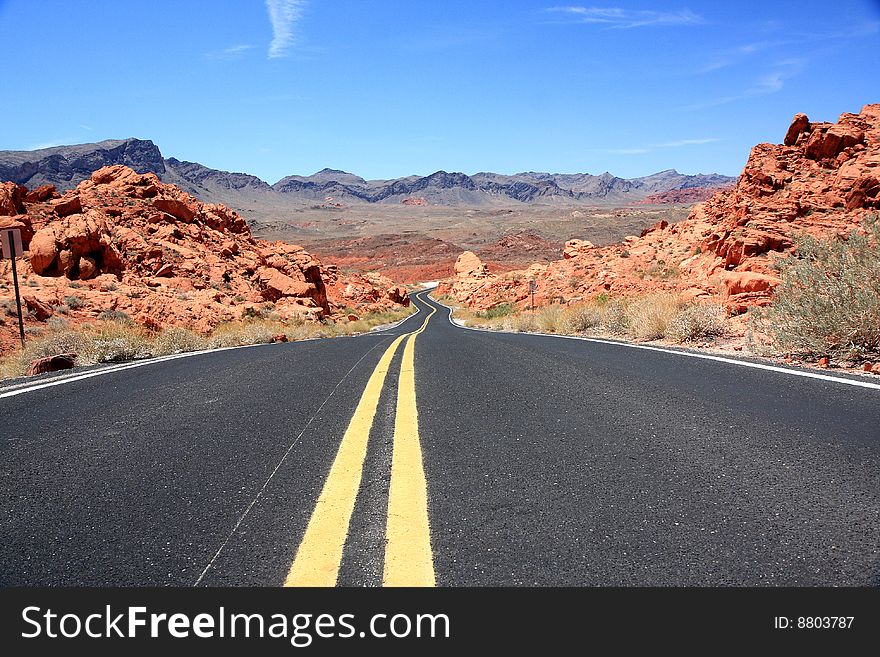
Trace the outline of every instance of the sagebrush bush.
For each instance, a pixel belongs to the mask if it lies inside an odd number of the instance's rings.
[[[599,326],[602,322],[602,314],[596,307],[586,304],[581,304],[564,309],[561,315],[559,330],[563,333],[569,333],[573,334],[582,333]]]
[[[563,308],[559,305],[551,305],[541,309],[536,314],[536,321],[539,332],[554,333],[560,330],[563,313]]]
[[[510,319],[510,327],[513,331],[520,332],[536,332],[538,329],[538,324],[534,314],[530,311],[514,315]]]
[[[875,214],[866,219],[862,231],[853,231],[846,239],[817,240],[807,235],[797,242],[795,252],[779,263],[781,281],[770,306],[754,313],[756,329],[770,337],[778,352],[808,356],[830,356],[848,359],[858,359],[880,353],[880,222]]]
[[[208,347],[208,341],[205,337],[198,334],[185,328],[177,327],[165,328],[153,341],[151,352],[155,356],[172,355],[186,352],[197,351],[204,349]]]
[[[694,304],[686,307],[677,314],[667,327],[666,332],[666,338],[682,343],[693,342],[721,336],[725,334],[727,313],[723,306],[716,304]]]
[[[77,364],[90,364],[128,361],[151,357],[153,353],[151,347],[151,337],[148,331],[139,327],[115,323],[105,323],[84,334],[86,338],[78,352]]]
[[[131,317],[125,312],[116,310],[104,310],[98,315],[98,319],[100,320],[117,322],[130,325],[135,323],[134,322]]]
[[[627,308],[629,333],[638,340],[654,340],[664,338],[669,325],[682,310],[683,305],[678,297],[665,293],[657,293],[633,301]]]
[[[602,327],[610,333],[624,335],[630,330],[629,301],[623,298],[612,298],[603,306],[602,319]]]

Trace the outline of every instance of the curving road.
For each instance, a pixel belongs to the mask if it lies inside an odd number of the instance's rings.
[[[37,384],[0,388],[0,584],[10,585],[472,585],[880,585],[880,389],[837,380],[604,342],[465,330],[450,323],[447,310],[419,294],[419,313],[392,329],[358,337],[242,348],[139,365],[37,380]]]

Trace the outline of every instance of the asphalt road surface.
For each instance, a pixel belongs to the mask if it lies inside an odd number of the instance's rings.
[[[352,338],[249,347],[59,378],[35,379],[63,384],[0,389],[0,583],[7,585],[443,585],[880,585],[880,389],[736,364],[601,342],[466,330],[450,323],[447,309],[419,296],[420,312],[394,329]]]

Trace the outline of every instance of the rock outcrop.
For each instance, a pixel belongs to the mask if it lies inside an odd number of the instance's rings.
[[[529,294],[529,279],[536,280],[538,300],[569,303],[603,293],[634,294],[660,290],[675,290],[689,297],[719,297],[733,312],[744,312],[751,306],[768,304],[779,281],[773,262],[793,249],[797,235],[809,234],[818,237],[842,236],[859,227],[866,214],[880,209],[880,104],[866,105],[859,114],[843,114],[837,123],[811,123],[803,113],[795,116],[782,144],[760,144],[754,147],[736,185],[695,206],[686,220],[670,225],[662,222],[616,245],[592,249],[575,240],[566,244],[564,259],[489,278],[469,254],[465,266],[456,267],[455,277],[442,283],[440,290],[478,310],[503,302],[525,302]]]
[[[44,321],[57,314],[75,321],[98,317],[105,313],[124,313],[147,327],[184,326],[204,333],[223,322],[254,314],[314,319],[342,314],[342,308],[354,308],[363,313],[409,303],[405,292],[380,275],[343,276],[335,266],[326,266],[299,246],[253,239],[246,222],[230,208],[201,202],[172,185],[164,184],[152,173],[140,174],[122,164],[98,169],[74,189],[60,195],[49,187],[32,190],[8,182],[0,185],[0,226],[21,228],[26,258],[18,264],[31,321]],[[8,284],[11,278],[8,261],[0,262],[0,277]],[[0,317],[0,332],[12,332],[12,323]]]

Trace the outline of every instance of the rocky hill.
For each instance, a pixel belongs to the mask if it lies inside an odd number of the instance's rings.
[[[698,187],[673,190],[653,194],[635,203],[638,205],[666,205],[673,204],[690,205],[708,200],[718,192],[727,190],[734,185],[728,185],[723,187]]]
[[[405,290],[378,274],[342,276],[336,266],[323,264],[298,245],[254,239],[241,215],[222,205],[203,203],[173,185],[162,183],[154,173],[139,173],[123,164],[100,168],[63,195],[50,184],[30,190],[13,182],[0,183],[0,228],[13,227],[21,229],[27,257],[18,263],[24,300],[32,322],[45,322],[55,315],[76,322],[121,312],[149,328],[182,326],[205,333],[221,323],[270,312],[281,318],[313,319],[337,316],[344,307],[370,312],[408,303]],[[8,311],[12,296],[10,261],[0,261],[3,304]],[[0,318],[0,343],[9,344],[16,325],[9,312]],[[66,169],[70,174],[83,165],[79,163]]]
[[[223,202],[235,207],[250,208],[255,204],[276,207],[314,203],[354,204],[359,203],[410,204],[413,197],[430,205],[473,207],[525,203],[617,205],[635,202],[653,194],[678,190],[723,186],[732,182],[732,178],[715,174],[686,175],[670,170],[640,178],[624,179],[609,174],[556,174],[529,172],[512,175],[481,173],[469,176],[462,173],[439,171],[427,176],[412,176],[390,180],[368,180],[340,170],[326,169],[310,176],[288,176],[271,185],[250,174],[219,171],[196,163],[164,158],[156,145],[149,140],[127,139],[30,151],[0,151],[0,179],[31,187],[52,183],[59,190],[70,190],[100,167],[121,164],[139,173],[153,173],[163,182],[174,184],[183,190],[211,202]]]
[[[773,265],[777,258],[793,249],[796,236],[804,233],[820,237],[844,235],[859,227],[866,214],[880,209],[880,104],[866,105],[859,114],[843,113],[837,123],[813,123],[803,114],[796,115],[782,143],[755,145],[735,186],[694,207],[687,220],[670,225],[663,221],[637,236],[629,236],[621,243],[599,249],[583,239],[567,242],[563,259],[500,275],[492,274],[472,252],[461,254],[455,268],[455,277],[442,283],[440,290],[477,310],[505,302],[523,303],[528,299],[530,278],[537,282],[537,297],[543,304],[553,300],[568,303],[606,293],[624,295],[675,289],[688,298],[719,297],[734,313],[768,303],[778,282]]]

